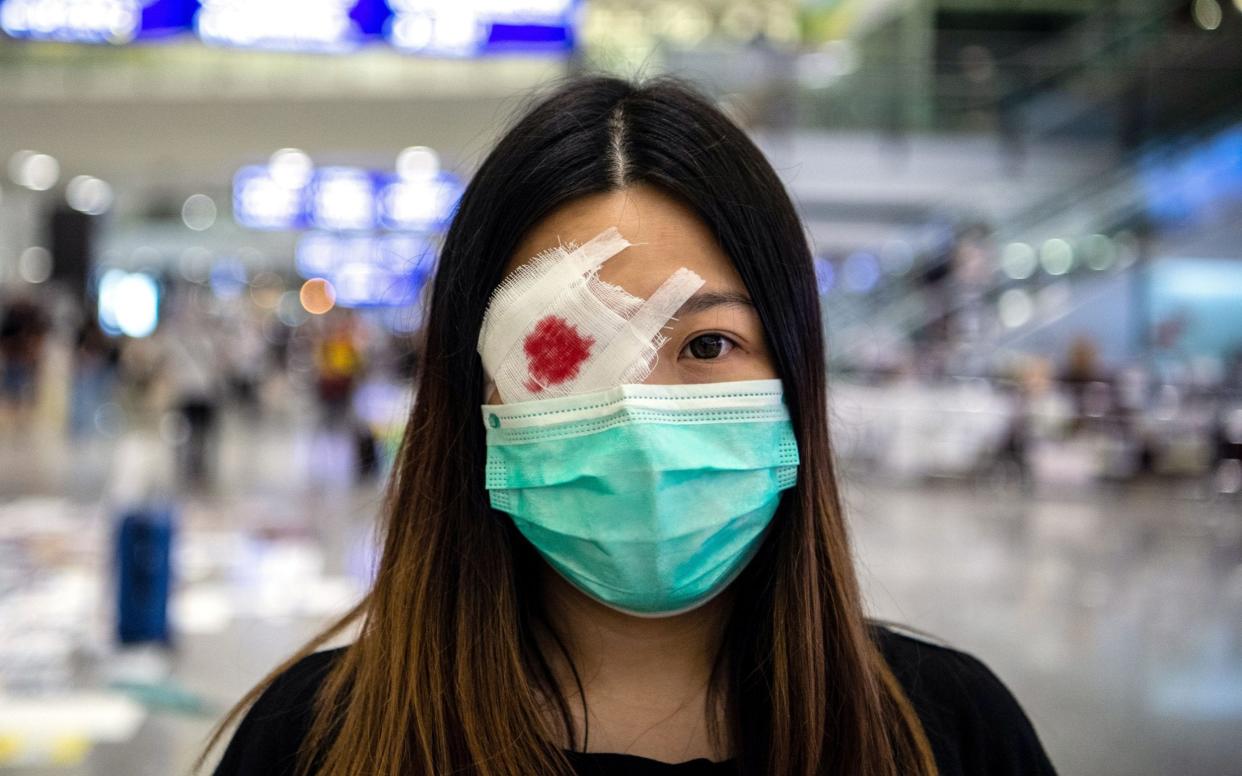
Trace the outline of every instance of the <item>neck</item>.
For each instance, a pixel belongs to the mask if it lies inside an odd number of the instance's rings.
[[[700,716],[706,709],[710,681],[731,603],[727,591],[697,609],[669,617],[638,617],[618,611],[589,598],[545,565],[544,572],[544,604],[550,624],[564,644],[573,668],[550,640],[543,648],[563,693],[572,708],[580,703],[579,689],[572,669],[576,669],[593,719],[598,711],[618,703],[660,713],[696,708]]]

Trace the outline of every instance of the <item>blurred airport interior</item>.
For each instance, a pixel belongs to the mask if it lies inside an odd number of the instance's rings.
[[[0,472],[0,773],[184,774],[213,721],[264,673],[363,593],[374,561],[373,521],[419,363],[420,311],[455,200],[489,146],[528,97],[559,76],[587,71],[680,75],[698,84],[755,137],[795,197],[813,246],[829,341],[831,406],[862,577],[873,615],[920,628],[983,658],[1022,701],[1063,774],[1228,776],[1242,769],[1242,0],[21,0],[0,0]]]

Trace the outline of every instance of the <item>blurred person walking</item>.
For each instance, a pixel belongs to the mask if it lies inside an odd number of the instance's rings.
[[[179,467],[184,483],[191,487],[205,487],[210,481],[222,393],[221,361],[207,327],[196,325],[182,317],[167,328],[161,337],[163,349],[162,376],[170,393],[169,405],[179,420],[180,433],[174,435],[173,440],[178,446]]]
[[[326,327],[315,347],[316,388],[324,425],[331,427],[352,423],[352,398],[365,366],[356,326],[352,315],[342,313],[333,315],[325,321]]]
[[[227,380],[232,398],[243,412],[252,419],[258,419],[261,408],[260,396],[263,384],[269,375],[271,362],[269,345],[262,332],[262,323],[258,318],[243,316],[232,322],[228,346],[222,353],[227,372]]]
[[[0,318],[0,430],[9,427],[24,427],[28,422],[37,399],[38,377],[45,337],[49,328],[49,321],[44,309],[30,299],[18,298],[5,307]]]
[[[70,435],[76,437],[84,435],[95,429],[96,414],[100,406],[109,401],[116,384],[120,353],[120,349],[115,342],[104,333],[94,315],[88,315],[78,331],[73,369],[73,381],[69,423]]]

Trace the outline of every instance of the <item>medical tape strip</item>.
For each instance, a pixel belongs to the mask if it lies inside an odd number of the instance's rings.
[[[661,330],[690,296],[704,284],[703,279],[689,269],[680,268],[664,282],[627,322],[626,326],[600,353],[593,357],[578,379],[580,385],[598,388],[617,384],[642,382],[650,372],[655,354],[667,339],[660,336]]]

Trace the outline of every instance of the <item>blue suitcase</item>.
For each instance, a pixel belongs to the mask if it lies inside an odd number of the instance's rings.
[[[117,585],[118,599],[117,636],[121,644],[152,642],[170,643],[171,639],[168,617],[168,610],[172,581],[173,514],[171,508],[144,508],[129,511],[122,516],[116,536]]]

